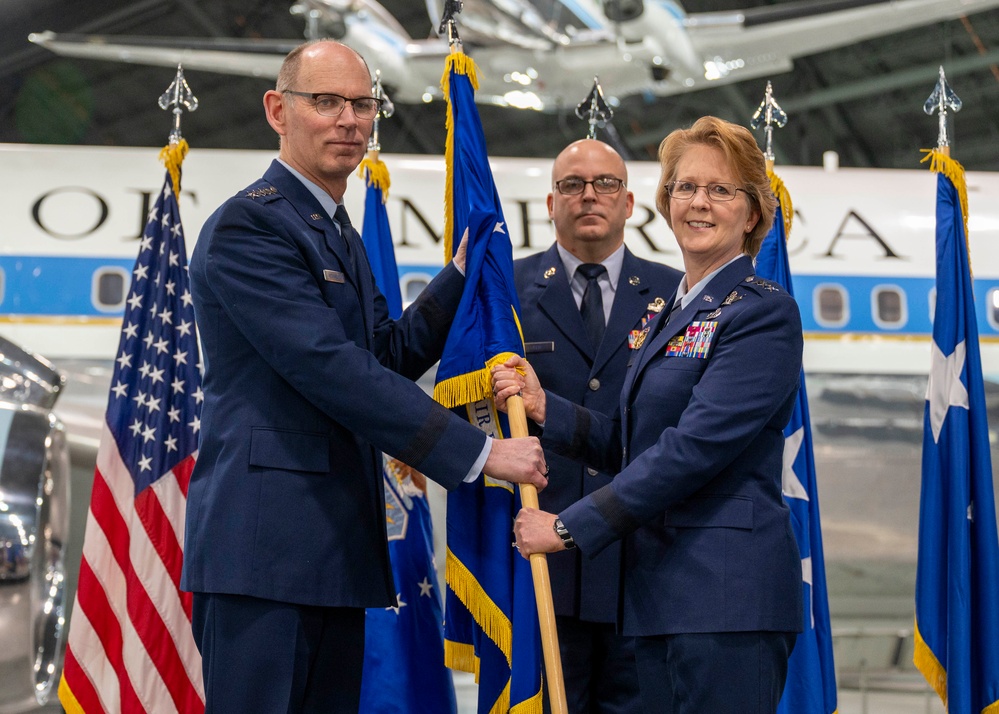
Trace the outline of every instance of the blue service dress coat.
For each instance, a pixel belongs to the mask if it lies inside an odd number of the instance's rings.
[[[642,329],[644,320],[674,293],[683,273],[665,265],[637,258],[625,247],[622,268],[610,316],[601,345],[596,349],[590,344],[557,247],[554,243],[547,251],[514,261],[515,281],[521,307],[520,318],[528,358],[544,387],[575,403],[612,416],[618,406],[629,356],[629,332]],[[610,544],[593,558],[581,558],[578,551],[560,553],[548,559],[556,615],[576,617],[588,622],[614,623],[617,619],[620,578],[621,543]],[[538,495],[542,510],[556,513],[609,483],[612,476],[554,453],[548,453],[549,485]]]
[[[188,494],[182,589],[189,591],[246,595],[303,605],[365,607],[395,605],[395,590],[388,557],[380,449],[404,461],[450,489],[459,485],[482,450],[485,437],[478,429],[431,401],[413,381],[439,359],[465,279],[449,264],[398,321],[393,322],[376,287],[359,237],[354,233],[351,251],[323,207],[298,179],[275,160],[262,179],[223,204],[205,223],[191,260],[192,295],[203,347],[204,375],[200,450]]]
[[[788,509],[781,496],[783,429],[790,417],[798,386],[803,346],[800,318],[795,301],[780,287],[755,276],[751,258],[742,256],[724,268],[687,307],[666,324],[668,309],[652,321],[648,336],[628,370],[616,419],[584,409],[547,392],[547,413],[543,444],[617,473],[611,483],[559,513],[584,556],[591,557],[623,537],[625,544],[621,626],[625,635],[645,636],[690,633],[757,631],[800,632],[802,620],[801,564]]]

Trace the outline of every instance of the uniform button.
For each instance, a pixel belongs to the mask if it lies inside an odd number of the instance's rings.
[[[600,387],[600,380],[594,378],[589,381],[588,386],[591,391],[597,391]]]
[[[587,467],[587,471],[588,475],[592,476],[596,476],[599,472],[595,469],[590,467]]]

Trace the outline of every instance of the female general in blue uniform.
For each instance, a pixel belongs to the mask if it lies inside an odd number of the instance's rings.
[[[644,707],[648,714],[770,714],[776,710],[785,681],[788,659],[802,622],[801,561],[781,492],[784,441],[782,430],[790,418],[801,370],[802,340],[800,317],[794,300],[778,286],[755,275],[753,259],[772,224],[776,206],[760,149],[747,129],[707,116],[688,129],[673,131],[658,151],[662,170],[656,204],[675,233],[686,271],[675,296],[635,339],[642,343],[632,357],[615,418],[592,412],[543,390],[526,361],[514,358],[493,373],[498,404],[521,391],[528,416],[544,427],[543,446],[616,475],[611,483],[556,514],[524,509],[515,523],[517,545],[524,556],[576,547],[589,558],[620,538],[625,541],[620,624],[623,634],[637,636],[636,654]]]

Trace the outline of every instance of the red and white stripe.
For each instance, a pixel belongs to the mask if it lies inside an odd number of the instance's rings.
[[[106,423],[98,456],[76,596],[69,635],[60,698],[68,714],[104,712],[108,714],[201,714],[205,708],[200,655],[194,642],[191,624],[191,595],[179,591],[187,489],[196,454],[190,456],[136,497],[133,483]]]

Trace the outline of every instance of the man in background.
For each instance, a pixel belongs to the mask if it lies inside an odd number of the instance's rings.
[[[527,357],[545,388],[576,403],[610,414],[617,408],[629,357],[640,344],[646,320],[662,308],[678,286],[682,273],[664,265],[635,257],[624,244],[624,225],[633,212],[634,196],[627,188],[626,163],[612,147],[600,141],[586,139],[570,144],[555,160],[552,171],[553,188],[546,201],[556,234],[556,242],[546,251],[515,261],[514,266]],[[568,707],[575,714],[641,714],[633,639],[616,634],[622,548],[619,542],[592,559],[581,558],[577,550],[554,554],[548,558]],[[549,452],[550,484],[539,496],[541,510],[556,513],[608,483],[612,477]]]

